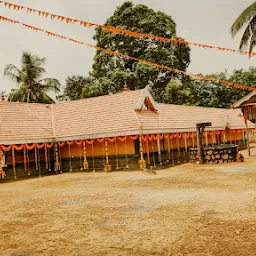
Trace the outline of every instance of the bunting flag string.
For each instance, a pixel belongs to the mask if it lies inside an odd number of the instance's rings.
[[[107,54],[125,58],[139,62],[146,65],[153,66],[160,69],[164,69],[177,74],[186,75],[191,77],[195,79],[199,79],[219,83],[227,86],[231,86],[236,88],[239,89],[251,91],[256,91],[256,88],[245,85],[238,84],[223,80],[219,80],[211,77],[207,77],[202,75],[189,73],[187,72],[172,68],[168,66],[158,64],[144,60],[129,56],[130,55],[123,54],[117,51],[114,51],[97,46],[85,43],[81,41],[76,40],[54,33],[45,30],[26,24],[22,23],[18,21],[14,20],[1,16],[0,17],[0,21],[2,20],[8,22],[17,24],[17,23],[28,29],[30,29],[34,31],[40,31],[46,34],[47,36],[58,37],[58,38],[68,40],[74,43],[87,46],[96,49],[96,50],[105,52]]]
[[[84,27],[95,27],[103,29],[107,32],[114,34],[118,34],[118,33],[132,37],[141,38],[153,39],[161,42],[168,43],[173,43],[176,45],[183,45],[201,48],[206,49],[214,49],[221,52],[225,52],[238,53],[251,56],[256,56],[256,52],[251,52],[223,47],[216,46],[198,43],[190,42],[174,38],[168,38],[155,35],[142,33],[109,26],[97,24],[68,17],[48,12],[19,5],[0,0],[3,6],[11,10],[21,11],[26,10],[26,14],[35,14],[41,17],[48,18],[55,21],[55,19],[68,24],[78,24]]]

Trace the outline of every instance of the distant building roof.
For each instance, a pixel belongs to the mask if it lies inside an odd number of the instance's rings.
[[[250,93],[249,94],[238,101],[234,104],[231,106],[234,108],[241,108],[245,106],[251,105],[255,105],[256,103],[256,91],[254,91]]]
[[[240,110],[232,109],[224,109],[163,104],[159,104],[155,103],[146,87],[144,90],[126,91],[116,94],[68,102],[62,102],[52,105],[24,103],[0,102],[0,144],[17,144],[39,142],[76,140],[93,138],[110,137],[127,135],[181,132],[190,132],[195,131],[196,123],[201,122],[212,122],[212,126],[207,130],[223,130],[227,127],[231,129],[240,129],[245,128],[243,117]],[[249,128],[255,128],[254,124],[249,121]]]

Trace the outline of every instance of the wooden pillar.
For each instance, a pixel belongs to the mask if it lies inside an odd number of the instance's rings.
[[[6,173],[3,171],[2,166],[3,152],[4,151],[0,150],[0,178],[1,176],[3,180],[6,176]]]
[[[69,152],[69,160],[70,172],[72,172],[73,171],[72,166],[72,161],[71,148],[71,142],[68,142]]]
[[[168,154],[168,158],[170,162],[171,159],[171,150],[170,141],[169,134],[167,134],[167,140]]]
[[[189,151],[188,150],[187,136],[186,132],[184,135],[184,142],[185,152]]]
[[[14,179],[17,179],[16,171],[15,160],[15,152],[14,145],[12,145],[12,157],[13,171]]]
[[[139,138],[140,146],[140,155],[139,166],[141,170],[146,169],[146,161],[144,160],[143,151],[142,137],[140,134]]]
[[[37,151],[37,147],[36,143],[34,149],[35,159],[36,171],[38,171],[38,162]]]
[[[176,163],[180,164],[181,151],[180,144],[180,136],[181,135],[177,134],[176,141],[177,150],[178,162]]]
[[[161,151],[160,138],[159,134],[157,137],[157,141],[158,153],[158,159],[161,166],[162,166]]]
[[[47,143],[45,143],[44,148],[45,163],[45,167],[47,171],[49,169],[48,156]]]
[[[54,170],[56,174],[59,172],[60,168],[59,158],[58,143],[56,143],[54,144],[55,158],[55,164],[54,166],[55,170]]]
[[[23,154],[24,166],[24,170],[26,174],[27,172],[27,156],[26,147],[24,144],[23,150]]]
[[[108,145],[108,141],[106,137],[105,140],[105,146],[106,160],[105,169],[103,169],[107,172],[111,172],[112,170],[112,168],[109,161]]]
[[[244,130],[242,130],[243,138],[243,146],[245,147],[246,146],[245,143],[245,135]]]
[[[203,155],[203,152],[202,137],[201,138],[203,131],[201,131],[201,126],[199,125],[197,125],[197,130],[196,128],[197,136],[197,146],[198,156],[198,160],[202,165],[204,157]]]
[[[187,162],[187,158],[188,146],[187,139],[187,135],[188,134],[184,133],[184,162]]]
[[[147,153],[147,160],[149,166],[150,164],[150,158],[149,143],[149,139],[148,135],[145,135],[146,139],[146,143]]]
[[[84,170],[88,169],[87,153],[86,148],[86,143],[87,142],[83,141],[83,157],[84,155],[83,168]]]
[[[251,153],[250,151],[249,136],[249,130],[248,126],[247,113],[247,109],[245,106],[244,111],[244,119],[246,127],[246,136],[247,146],[248,154],[250,157]]]
[[[37,151],[38,155],[38,167],[39,173],[39,177],[41,177],[41,169],[40,156],[40,149],[39,146],[37,150],[39,151]]]

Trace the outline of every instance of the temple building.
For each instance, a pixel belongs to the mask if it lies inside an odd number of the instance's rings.
[[[211,122],[212,126],[205,129],[203,145],[238,144],[241,149],[246,147],[245,133],[246,129],[243,114],[240,109],[223,109],[166,104],[156,104],[147,87],[142,90],[130,91],[126,89],[121,93],[67,102],[61,102],[50,105],[29,103],[9,102],[4,101],[0,102],[0,176],[7,178],[16,178],[33,175],[41,175],[49,172],[92,171],[102,170],[109,171],[140,168],[141,169],[157,166],[173,165],[188,161],[189,147],[196,147],[196,124],[200,122]],[[251,121],[247,122],[249,131],[254,130],[255,126]]]

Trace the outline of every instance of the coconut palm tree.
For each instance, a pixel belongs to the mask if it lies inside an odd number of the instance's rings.
[[[249,45],[249,52],[252,52],[252,50],[256,44],[256,2],[252,3],[247,9],[244,10],[236,20],[232,26],[231,29],[231,34],[233,38],[246,24],[246,27],[241,40],[239,47],[240,50]]]
[[[54,101],[51,97],[46,94],[51,91],[57,92],[60,91],[60,84],[58,80],[51,78],[42,78],[42,76],[46,71],[43,66],[45,63],[45,58],[41,58],[28,52],[23,52],[22,55],[21,66],[21,70],[12,64],[7,65],[4,71],[4,75],[6,76],[16,83],[17,83],[18,88],[12,89],[8,97],[8,101],[28,102],[35,103],[45,103],[47,104],[54,103]]]

